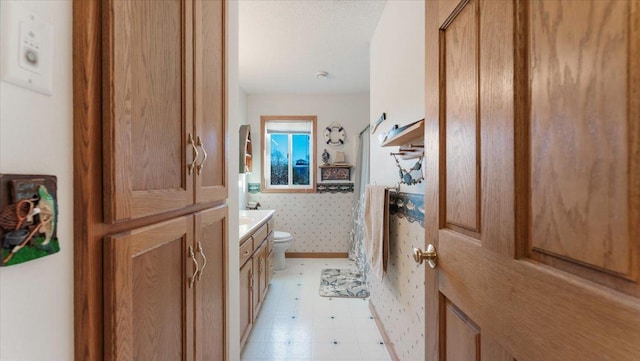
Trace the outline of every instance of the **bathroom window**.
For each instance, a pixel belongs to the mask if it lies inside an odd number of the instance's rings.
[[[317,116],[261,116],[263,141],[262,146],[263,160],[262,165],[262,192],[315,192],[316,187],[315,176],[315,158],[316,120]]]

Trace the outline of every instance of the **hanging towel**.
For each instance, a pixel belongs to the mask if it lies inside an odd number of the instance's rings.
[[[388,241],[389,237],[388,222],[388,204],[386,187],[375,185],[366,185],[365,192],[365,204],[364,223],[365,233],[364,238],[366,258],[372,272],[379,280],[382,280],[386,269],[386,262],[388,258]]]

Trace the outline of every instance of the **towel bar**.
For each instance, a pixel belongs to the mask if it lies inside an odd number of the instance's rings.
[[[400,191],[400,184],[399,182],[396,186],[392,187],[385,187],[386,190],[392,190],[396,192],[397,193],[401,192]]]

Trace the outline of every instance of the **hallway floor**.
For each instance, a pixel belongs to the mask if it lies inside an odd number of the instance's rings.
[[[369,309],[367,299],[351,298],[329,298],[319,296],[320,274],[323,268],[356,268],[355,263],[346,259],[287,259],[287,269],[276,272],[255,325],[242,353],[242,360],[275,360],[279,361],[302,360],[311,361],[338,360],[342,361],[369,360],[391,360]]]

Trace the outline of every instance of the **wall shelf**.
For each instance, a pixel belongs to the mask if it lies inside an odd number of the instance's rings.
[[[418,121],[397,129],[392,129],[387,133],[387,137],[381,145],[382,147],[393,146],[401,146],[407,144],[412,140],[421,139],[424,137],[424,119]]]
[[[250,125],[241,125],[239,132],[239,157],[239,173],[248,173],[252,172],[252,166],[253,162],[252,157],[252,153],[251,132]]]

